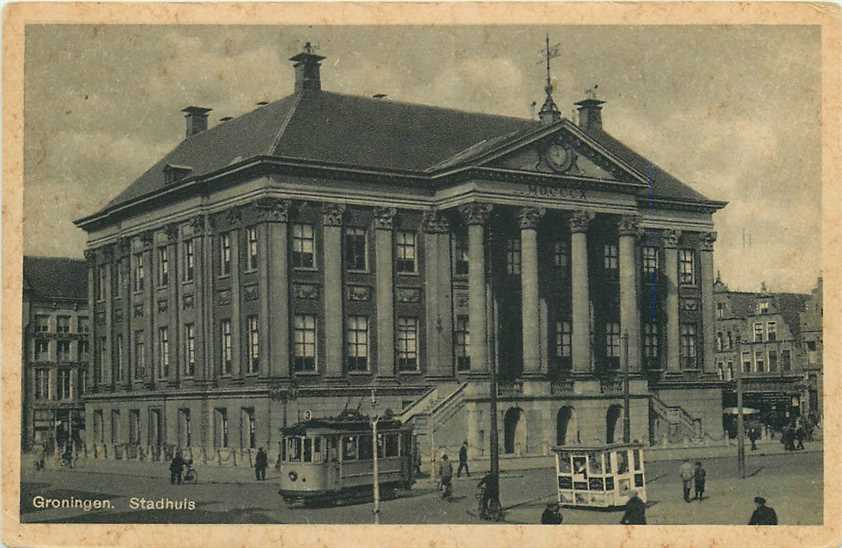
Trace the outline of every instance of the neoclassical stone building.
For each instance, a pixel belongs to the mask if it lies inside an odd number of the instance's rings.
[[[621,438],[623,334],[628,334],[632,438],[651,441],[722,435],[721,386],[713,361],[713,213],[726,204],[708,199],[620,143],[601,128],[603,101],[590,97],[578,102],[579,124],[563,119],[549,94],[538,120],[511,118],[322,91],[319,65],[323,58],[306,50],[292,58],[296,77],[294,94],[208,128],[208,108],[188,107],[186,139],[101,210],[76,222],[88,233],[94,354],[86,403],[89,445],[110,456],[163,455],[178,445],[211,462],[239,459],[260,445],[276,452],[280,429],[308,412],[323,417],[351,407],[366,412],[372,387],[380,406],[414,422],[424,450],[469,442],[473,457],[488,453],[489,367],[499,370],[501,447],[506,455],[544,454],[556,443],[588,443]]]

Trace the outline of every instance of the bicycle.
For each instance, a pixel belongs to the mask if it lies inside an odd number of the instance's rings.
[[[498,522],[503,520],[504,514],[502,507],[498,499],[493,497],[488,500],[485,508],[482,506],[485,498],[486,490],[485,486],[480,486],[476,495],[478,506],[477,513],[480,519],[494,521]]]
[[[190,462],[186,466],[186,470],[182,479],[183,483],[188,483],[197,484],[198,480],[198,474]]]

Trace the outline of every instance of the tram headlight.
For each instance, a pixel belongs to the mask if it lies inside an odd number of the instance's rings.
[[[291,471],[288,475],[289,479],[294,482],[295,481],[297,480],[297,474],[295,471]]]

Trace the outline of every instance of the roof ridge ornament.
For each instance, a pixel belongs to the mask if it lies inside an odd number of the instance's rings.
[[[560,49],[560,43],[550,46],[549,34],[547,32],[546,37],[546,47],[539,52],[542,57],[542,62],[546,61],[546,84],[544,89],[546,94],[546,98],[539,112],[539,118],[544,125],[551,125],[561,120],[561,113],[554,101],[552,94],[553,89],[551,77],[551,69],[550,60],[560,56],[559,47]]]

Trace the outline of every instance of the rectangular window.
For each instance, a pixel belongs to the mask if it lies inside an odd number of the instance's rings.
[[[572,326],[570,320],[558,320],[556,323],[556,336],[555,353],[557,358],[562,358],[563,360],[571,357],[572,341]]]
[[[696,364],[697,354],[696,350],[697,339],[697,326],[694,324],[683,324],[680,326],[681,338],[681,358],[682,363],[685,368],[696,368]]]
[[[49,333],[49,316],[45,315],[38,315],[36,317],[37,333]]]
[[[250,227],[246,229],[248,255],[247,264],[247,270],[252,271],[256,270],[258,266],[258,238],[257,227]]]
[[[144,335],[143,331],[135,331],[134,337],[135,347],[134,376],[135,379],[141,379],[145,377],[146,362],[145,357],[145,352]]]
[[[649,282],[654,282],[658,280],[659,266],[659,251],[657,247],[645,246],[642,249],[642,257],[644,281]]]
[[[99,358],[97,366],[95,370],[95,383],[101,383],[105,381],[106,362],[108,357],[107,350],[108,350],[106,337],[99,337]]]
[[[778,370],[778,358],[777,351],[771,348],[768,352],[768,356],[769,372],[773,372]]]
[[[99,444],[104,444],[104,421],[103,412],[101,409],[93,411],[93,439],[94,443]]]
[[[368,317],[364,316],[349,316],[347,320],[347,332],[346,336],[348,353],[347,356],[347,367],[348,371],[366,371],[368,368]]]
[[[695,285],[695,255],[693,249],[678,249],[679,271],[679,279],[681,285]]]
[[[125,369],[124,371],[125,364],[124,359],[123,338],[122,334],[118,334],[115,339],[115,350],[114,354],[115,358],[116,382],[122,382],[125,378]]]
[[[231,232],[227,232],[220,235],[219,243],[220,245],[220,276],[225,276],[230,275],[231,269]]]
[[[726,379],[724,380],[732,380],[734,377],[734,368],[733,361],[728,361],[727,364],[726,375]]]
[[[97,281],[97,301],[104,301],[106,297],[107,291],[107,271],[108,265],[100,265],[97,269],[98,278]]]
[[[67,362],[71,361],[70,341],[63,340],[59,340],[57,343],[57,361],[62,362]]]
[[[80,316],[78,319],[78,333],[82,334],[86,334],[90,332],[90,321],[88,317]]]
[[[781,351],[782,371],[791,371],[791,351],[788,349],[784,349]]]
[[[506,240],[506,261],[507,273],[511,275],[519,275],[521,272],[521,242],[519,238],[510,238]]]
[[[241,447],[248,449],[257,449],[256,438],[256,418],[254,408],[241,408]]]
[[[133,445],[139,445],[141,436],[140,427],[140,410],[136,409],[132,409],[129,413],[129,443]]]
[[[134,291],[143,291],[145,282],[144,275],[144,266],[143,253],[138,253],[134,255]]]
[[[734,342],[733,334],[731,331],[727,331],[726,335],[727,339],[727,349],[731,350],[732,348],[733,350]]]
[[[396,235],[397,239],[397,262],[396,267],[398,273],[415,273],[417,268],[416,259],[416,233],[409,231],[398,231]]]
[[[760,373],[765,371],[764,355],[763,351],[755,351],[755,362],[756,372]]]
[[[725,303],[716,303],[716,309],[717,319],[724,319],[725,311]]]
[[[313,226],[308,224],[294,224],[292,232],[292,245],[293,249],[292,258],[293,267],[305,269],[315,269],[315,235]]]
[[[45,368],[36,368],[34,371],[34,398],[37,400],[46,400],[50,399],[49,370]]]
[[[116,267],[116,278],[117,280],[115,296],[118,299],[122,297],[123,290],[126,288],[126,259],[121,257],[117,260]]]
[[[751,372],[752,368],[751,352],[746,351],[742,353],[742,358],[743,366],[742,370],[745,374]]]
[[[188,408],[183,408],[178,410],[177,439],[180,447],[192,447],[192,431],[191,410]]]
[[[57,332],[60,334],[70,334],[70,316],[57,316]]]
[[[418,322],[417,318],[412,318],[403,317],[398,318],[397,341],[398,370],[403,371],[416,371],[418,368],[417,342],[418,332]]]
[[[559,240],[554,243],[554,266],[562,270],[566,270],[569,264],[569,247],[566,241]]]
[[[720,352],[721,351],[723,350],[723,336],[722,332],[717,332],[716,335],[715,341],[715,345],[716,351]]]
[[[764,314],[768,313],[769,309],[769,305],[768,301],[761,301],[757,303],[757,313],[760,314]]]
[[[184,241],[183,247],[184,265],[183,277],[184,281],[192,281],[194,277],[195,261],[195,248],[193,239],[189,239]]]
[[[454,240],[454,272],[456,275],[463,276],[468,274],[469,270],[469,244],[466,238],[462,237],[456,237]]]
[[[775,321],[768,321],[767,324],[767,339],[769,342],[773,342],[777,340],[777,330]]]
[[[67,400],[72,399],[71,384],[71,370],[67,369],[58,369],[58,400]]]
[[[350,271],[364,272],[368,270],[367,263],[367,234],[365,229],[361,228],[346,228],[345,233],[345,252],[346,268]]]
[[[184,376],[187,377],[192,377],[195,373],[196,356],[195,353],[195,331],[194,324],[185,324],[185,353]]]
[[[221,320],[221,333],[222,367],[221,374],[226,375],[231,374],[232,366],[232,327],[230,319]]]
[[[604,253],[604,268],[606,272],[616,274],[618,270],[618,246],[613,243],[607,243],[603,245]]]
[[[169,272],[168,251],[168,247],[160,247],[158,250],[158,286],[162,287],[167,285],[169,280]]]
[[[296,315],[294,319],[294,370],[299,372],[304,371],[316,371],[316,317],[312,315]]]
[[[247,373],[256,373],[259,371],[260,357],[259,330],[258,317],[254,315],[247,317],[247,328],[249,355]]]
[[[159,366],[158,375],[159,379],[163,379],[169,377],[169,346],[168,327],[161,327],[158,332],[159,346]]]
[[[456,319],[454,338],[455,340],[455,352],[457,364],[458,371],[465,371],[470,370],[470,333],[469,316],[465,315],[458,315]]]
[[[120,428],[120,410],[111,410],[111,440],[112,444],[117,444],[122,443]]]
[[[644,357],[650,360],[656,360],[659,356],[659,335],[657,323],[651,322],[644,323]]]
[[[753,324],[754,332],[754,339],[753,339],[755,343],[759,342],[763,342],[763,324],[759,322]]]
[[[214,447],[221,448],[227,448],[229,444],[229,433],[228,424],[227,409],[223,408],[216,408],[214,411]]]
[[[33,357],[34,361],[48,361],[49,357],[49,342],[46,340],[42,340],[38,339],[40,340],[35,340],[34,353]]]
[[[606,337],[605,341],[606,347],[605,355],[608,360],[609,367],[619,367],[620,347],[620,324],[616,322],[608,322],[606,325]]]

